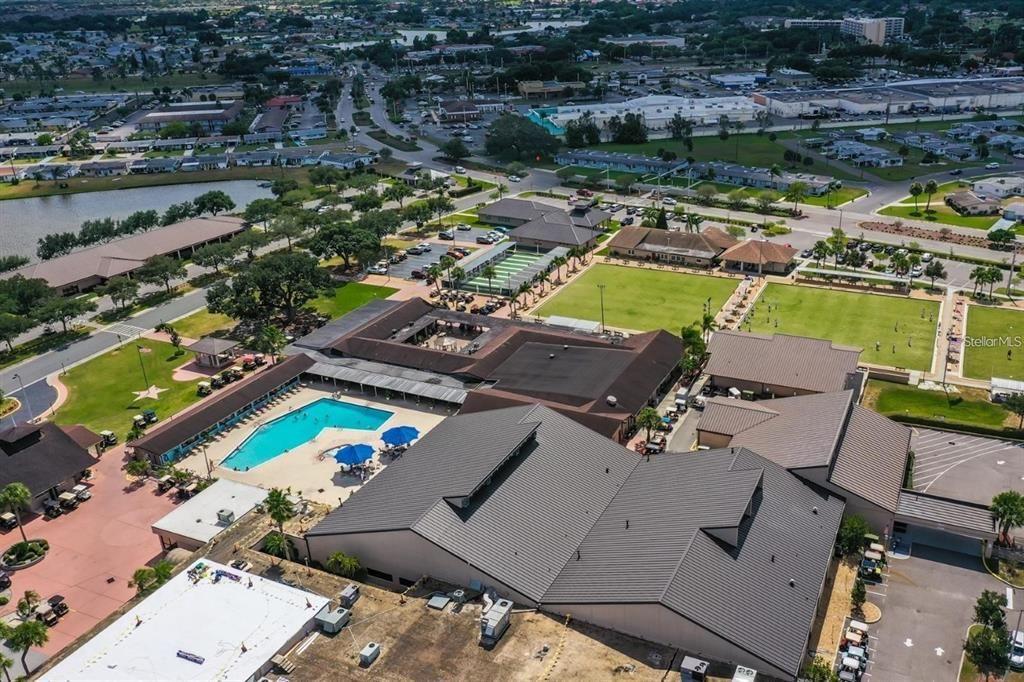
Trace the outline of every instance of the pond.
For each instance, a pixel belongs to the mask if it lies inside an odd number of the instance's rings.
[[[260,187],[256,180],[233,180],[220,182],[196,183],[17,199],[0,202],[0,254],[34,257],[38,239],[50,233],[77,231],[84,221],[109,217],[119,220],[136,211],[155,210],[162,213],[172,204],[188,201],[205,192],[219,190],[228,194],[240,210],[253,200],[272,196],[268,188]]]

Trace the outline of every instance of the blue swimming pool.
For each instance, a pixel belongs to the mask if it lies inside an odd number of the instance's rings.
[[[323,428],[338,428],[373,431],[381,427],[393,414],[389,411],[357,405],[329,398],[322,398],[262,425],[244,441],[220,464],[225,467],[239,471],[249,470],[317,437]]]

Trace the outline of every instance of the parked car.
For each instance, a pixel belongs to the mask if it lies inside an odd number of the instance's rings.
[[[633,225],[635,221],[634,216],[630,215],[626,215],[620,222],[621,226],[626,226]]]
[[[927,263],[932,261],[934,257],[930,252],[925,252],[921,254],[921,258],[922,262]]]
[[[460,231],[468,231],[472,229],[470,225],[465,223],[460,223],[456,225],[456,229]]]
[[[512,183],[517,183],[521,181],[520,177],[516,175],[512,175],[508,176],[508,181]]]
[[[1024,631],[1016,630],[1011,633],[1010,640],[1009,664],[1011,668],[1018,670],[1024,669]]]
[[[667,444],[666,437],[662,434],[653,434],[644,447],[645,453],[652,454],[659,454],[665,451]]]
[[[948,172],[952,176],[958,176],[962,175],[963,171],[964,170],[957,168],[959,169],[954,169]]]
[[[453,249],[451,249],[445,254],[453,258],[456,260],[460,260],[464,258],[464,254],[460,251]]]
[[[376,263],[368,268],[367,271],[369,274],[382,275],[386,275],[388,272],[388,261],[382,260]]]
[[[677,201],[674,198],[670,197],[664,197],[662,200],[662,204],[667,205],[676,205]]]
[[[424,254],[426,252],[419,246],[414,246],[406,249],[405,253],[408,255],[414,255],[412,256]]]
[[[480,235],[476,237],[476,243],[480,244],[489,245],[493,244],[494,240],[490,236],[486,235]]]
[[[455,239],[455,235],[453,230],[445,230],[438,233],[438,238],[444,240],[451,241]]]
[[[425,269],[421,269],[413,269],[410,274],[410,278],[417,279],[426,280],[427,276]]]
[[[454,168],[454,172],[458,174],[464,174],[466,173],[466,169],[464,167],[460,166],[455,166]]]
[[[997,162],[991,162],[987,164],[986,163],[985,168],[991,170],[998,169],[1001,165]]]

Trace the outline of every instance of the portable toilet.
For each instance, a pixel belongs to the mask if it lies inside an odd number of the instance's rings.
[[[684,656],[680,669],[682,682],[705,682],[709,663],[705,661],[688,656]]]
[[[351,611],[345,607],[332,608],[330,604],[326,604],[314,617],[315,624],[325,633],[330,634],[335,634],[341,631],[351,620]]]
[[[339,596],[339,601],[342,607],[351,609],[360,596],[359,587],[354,584],[350,584],[342,590]]]
[[[360,665],[364,667],[368,667],[379,658],[380,652],[380,645],[375,642],[369,642],[360,652]]]

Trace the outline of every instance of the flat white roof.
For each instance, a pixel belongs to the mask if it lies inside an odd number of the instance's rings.
[[[197,561],[71,654],[40,678],[49,681],[123,681],[247,680],[295,638],[312,620],[329,599],[204,559]],[[200,576],[194,583],[190,573],[200,567]],[[178,655],[179,651],[196,658],[189,660]],[[214,581],[218,571],[222,571],[221,577]]]
[[[161,531],[192,539],[204,544],[226,529],[231,524],[224,524],[219,521],[217,514],[219,510],[230,510],[234,515],[236,521],[266,499],[267,491],[256,486],[225,479],[220,479],[198,494],[182,504],[152,525],[153,531],[159,534]]]

